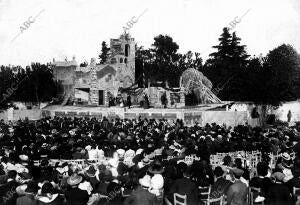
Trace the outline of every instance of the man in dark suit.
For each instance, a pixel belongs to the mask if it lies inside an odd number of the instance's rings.
[[[235,179],[235,181],[229,188],[227,192],[227,204],[230,205],[246,205],[247,203],[247,196],[248,190],[247,185],[240,180],[240,179],[244,172],[243,170],[236,168],[235,168],[231,170],[231,171]]]
[[[190,205],[197,205],[199,204],[198,193],[198,189],[196,185],[192,181],[190,178],[191,176],[191,169],[192,168],[188,167],[184,170],[183,174],[183,178],[177,179],[171,187],[169,191],[169,197],[167,197],[173,201],[173,194],[176,193],[180,194],[181,195],[187,195],[187,204]]]
[[[220,168],[219,166],[215,168],[214,172],[215,178],[216,176],[216,181],[212,184],[211,189],[210,198],[214,199],[217,198],[221,197],[224,194],[226,194],[229,187],[232,183],[231,181],[225,179],[224,176],[224,172],[221,167]]]
[[[268,174],[268,164],[264,162],[259,162],[257,165],[257,172],[258,176],[257,177],[253,177],[250,181],[249,186],[252,187],[259,188],[261,189],[261,193],[260,193],[263,197],[268,192],[268,188],[269,188],[271,183],[271,179],[265,176]]]

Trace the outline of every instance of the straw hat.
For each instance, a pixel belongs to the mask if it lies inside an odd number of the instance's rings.
[[[83,179],[82,176],[76,175],[78,174],[74,174],[67,179],[67,182],[70,186],[74,186],[79,184],[82,180]]]

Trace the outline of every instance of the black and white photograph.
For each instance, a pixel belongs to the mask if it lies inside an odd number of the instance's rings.
[[[0,0],[0,205],[300,205],[300,0]]]

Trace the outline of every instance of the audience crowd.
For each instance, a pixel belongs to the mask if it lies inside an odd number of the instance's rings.
[[[224,125],[210,124],[204,126],[196,125],[188,128],[180,119],[172,123],[165,120],[143,119],[130,120],[124,119],[109,120],[105,118],[101,119],[54,117],[47,117],[36,121],[22,120],[13,123],[0,121],[0,204],[15,205],[58,205],[62,204],[75,205],[93,205],[112,204],[139,205],[174,204],[174,195],[186,196],[186,205],[206,204],[207,200],[222,198],[229,205],[240,205],[252,203],[277,204],[300,204],[297,199],[297,188],[300,188],[300,129],[296,127],[280,126],[265,128],[242,125],[232,127]],[[217,153],[227,153],[239,150],[247,151],[258,150],[263,154],[262,160],[256,165],[256,170],[250,170],[242,158],[226,155],[221,164],[213,168],[210,164],[210,155]],[[270,166],[269,152],[279,156],[275,168]],[[199,158],[191,164],[186,163],[183,158],[193,155]],[[79,159],[84,163],[75,163]],[[52,159],[56,159],[54,165]]]

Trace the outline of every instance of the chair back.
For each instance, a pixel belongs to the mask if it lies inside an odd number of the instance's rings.
[[[253,205],[253,204],[258,205],[264,205],[264,201],[260,202],[255,202],[254,193],[258,193],[256,196],[255,194],[256,198],[259,194],[260,192],[261,194],[261,189],[259,188],[254,187],[250,187],[249,190],[249,197],[248,195],[249,199],[248,197],[250,203],[248,204]]]
[[[300,194],[300,188],[296,187],[293,187],[293,195],[295,196],[299,196]]]
[[[174,205],[187,205],[187,195],[181,195],[177,193],[174,193]]]
[[[208,201],[211,191],[211,186],[205,187],[200,187],[199,185],[198,189],[201,197],[200,196],[201,201],[206,202]]]
[[[215,199],[211,199],[209,198],[207,202],[207,205],[213,204],[216,205],[223,205],[223,201],[224,197],[222,196],[220,197]]]

